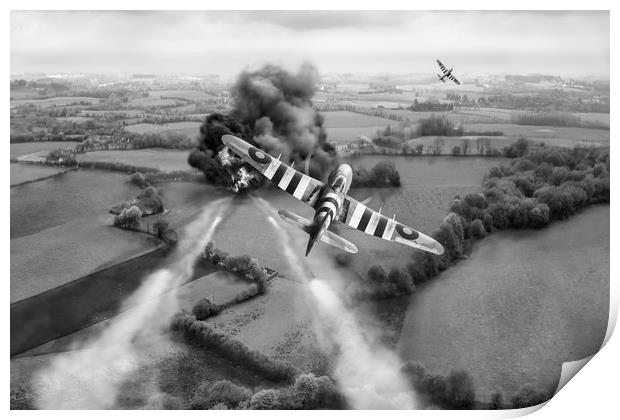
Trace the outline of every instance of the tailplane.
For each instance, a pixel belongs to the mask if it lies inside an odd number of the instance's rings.
[[[297,227],[310,235],[311,231],[312,222],[300,216],[286,210],[279,210],[278,213],[283,220]]]
[[[316,229],[313,229],[312,222],[300,216],[286,210],[279,210],[278,213],[283,220],[297,227],[310,235],[310,239],[306,253],[307,255],[317,239],[325,243],[350,253],[357,253],[358,251],[357,247],[353,244],[330,230],[326,229],[321,232],[316,231]]]
[[[321,236],[320,240],[325,243],[350,253],[357,253],[358,251],[357,247],[353,244],[340,236],[328,230]]]

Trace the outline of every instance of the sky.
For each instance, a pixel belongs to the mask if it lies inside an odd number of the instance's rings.
[[[435,59],[439,58],[449,67],[454,67],[461,75],[542,73],[570,77],[592,75],[609,77],[609,12],[503,11],[492,12],[466,11],[457,12],[399,11],[213,11],[209,12],[169,11],[93,11],[65,12],[12,11],[11,16],[11,73],[42,72],[49,73],[170,73],[192,75],[218,74],[231,76],[246,68],[256,68],[266,63],[278,64],[293,70],[305,61],[315,64],[321,73],[398,74],[437,72]]]

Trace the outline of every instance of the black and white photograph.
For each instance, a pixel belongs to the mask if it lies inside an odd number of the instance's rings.
[[[611,107],[610,10],[32,10],[10,9],[10,101],[10,205],[10,242],[4,251],[10,290],[10,410],[485,410],[522,415],[547,404],[577,372],[609,339],[615,320],[610,270],[610,145]]]

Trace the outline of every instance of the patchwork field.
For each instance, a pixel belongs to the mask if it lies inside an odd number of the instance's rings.
[[[610,212],[609,206],[598,206],[586,210],[566,221],[554,223],[551,227],[540,231],[498,233],[476,244],[471,257],[445,272],[426,287],[419,289],[410,305],[401,336],[400,350],[404,360],[417,360],[433,371],[447,373],[452,369],[464,369],[471,373],[482,398],[489,399],[492,392],[516,393],[520,387],[528,383],[537,387],[556,387],[562,363],[587,357],[600,349],[608,321],[610,270],[609,226]]]
[[[187,171],[194,170],[187,164],[187,159],[189,152],[185,150],[159,149],[138,149],[136,150],[121,150],[97,151],[80,154],[76,156],[79,162],[103,162],[118,163],[135,166],[152,168],[167,172],[180,170]]]
[[[45,290],[48,287],[75,279],[120,256],[126,258],[152,248],[158,242],[148,236],[112,228],[112,217],[107,212],[111,205],[136,195],[140,189],[126,181],[128,175],[95,170],[78,170],[55,177],[11,188],[10,208],[11,214],[11,301]]]
[[[543,139],[544,143],[553,144],[560,143],[567,146],[572,146],[579,143],[589,143],[604,146],[608,145],[610,140],[610,131],[608,130],[573,127],[533,126],[509,124],[465,124],[465,130],[482,131],[502,131],[504,135],[514,137],[523,136],[533,140]]]
[[[145,114],[145,112],[141,110],[131,109],[109,110],[95,110],[88,109],[79,111],[81,114],[90,117],[105,117],[109,116],[118,115],[132,117],[140,116]]]
[[[11,187],[20,184],[33,181],[40,179],[49,177],[66,171],[65,169],[51,166],[34,165],[17,163],[11,163],[10,168],[10,183]]]
[[[119,260],[127,259],[153,249],[160,243],[151,236],[113,228],[111,216],[99,216],[97,217],[86,217],[48,228],[29,235],[11,239],[10,253],[11,279],[10,286],[12,303],[62,285],[72,281]]]
[[[598,123],[610,126],[610,113],[574,113],[573,115],[577,116],[577,117],[581,118],[582,123]]]
[[[196,102],[217,99],[218,97],[214,95],[201,91],[195,90],[149,90],[149,96],[155,98],[160,98],[164,97],[171,98],[180,98],[185,100],[194,101]]]
[[[62,176],[20,186],[11,189],[10,205],[11,209],[11,239],[31,234],[52,227],[67,223],[83,217],[94,217],[106,215],[111,205],[134,196],[138,193],[139,188],[126,182],[127,178],[126,174],[94,170],[80,170],[69,173]]]
[[[23,156],[39,152],[49,152],[56,149],[61,148],[70,148],[74,147],[78,143],[74,142],[30,142],[26,143],[14,143],[10,144],[10,158],[13,159]]]
[[[483,178],[490,167],[499,163],[508,162],[503,158],[487,158],[479,157],[461,158],[444,156],[440,157],[365,156],[352,159],[349,163],[354,167],[363,166],[369,169],[380,161],[388,159],[395,164],[400,174],[402,186],[398,188],[360,188],[351,190],[350,195],[360,201],[372,196],[369,206],[375,209],[381,208],[383,214],[391,216],[396,213],[397,220],[431,235],[444,218],[455,196],[479,191]],[[357,231],[344,229],[341,234],[357,244],[360,252],[353,257],[353,262],[357,272],[365,273],[369,265],[379,262],[388,266],[395,264],[404,265],[409,262],[410,250],[398,244],[377,240]]]
[[[136,107],[152,108],[165,107],[184,105],[184,101],[176,99],[164,99],[160,97],[156,96],[149,96],[147,97],[134,98],[130,101],[129,105]]]
[[[397,125],[397,122],[388,119],[360,114],[347,111],[333,111],[321,113],[325,118],[324,124],[328,136],[328,140],[333,141],[352,141],[357,140],[360,135],[371,137],[375,136],[378,129],[383,129],[389,125]]]
[[[127,131],[139,134],[156,133],[172,133],[183,134],[191,138],[196,138],[199,134],[199,130],[202,123],[190,121],[186,121],[182,122],[177,122],[159,125],[159,124],[142,123],[126,126],[123,128]]]
[[[83,97],[52,97],[54,98],[40,99],[18,99],[10,101],[11,108],[27,104],[32,104],[36,106],[45,108],[57,106],[60,107],[60,106],[79,105],[80,102],[88,104],[95,104],[99,103],[100,99],[99,98]]]

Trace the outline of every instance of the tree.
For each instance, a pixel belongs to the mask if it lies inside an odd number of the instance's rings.
[[[383,266],[379,265],[374,265],[369,268],[369,269],[367,273],[368,279],[374,282],[380,283],[385,281],[387,277],[387,274]]]
[[[415,286],[418,286],[426,281],[427,279],[425,272],[415,263],[411,263],[407,265],[407,270]]]
[[[192,313],[196,318],[196,319],[201,321],[206,319],[213,315],[218,314],[221,309],[219,305],[212,303],[209,299],[203,298],[196,303],[192,309]]]
[[[153,229],[156,236],[160,239],[165,239],[170,229],[167,221],[161,219],[156,221],[153,225]]]
[[[485,213],[483,219],[483,223],[485,230],[487,233],[491,233],[493,228],[494,223],[493,221],[493,217],[489,212]]]
[[[137,206],[131,206],[131,207],[123,209],[119,215],[115,217],[115,225],[128,228],[135,228],[137,225],[139,220],[142,216],[142,212],[140,210]]]
[[[249,404],[249,409],[260,410],[274,410],[279,408],[279,403],[280,395],[279,391],[271,389],[265,389],[267,390],[262,390],[254,394],[251,398]]]
[[[551,398],[552,394],[550,395],[546,392],[536,390],[532,385],[526,383],[519,391],[511,400],[512,408],[523,408],[532,406],[540,404],[546,401]]]
[[[470,139],[466,138],[462,140],[462,154],[464,155],[468,155],[470,148],[471,143]]]
[[[221,380],[214,383],[211,387],[209,382],[205,381],[199,386],[194,395],[191,404],[191,408],[196,409],[208,409],[219,403],[226,405],[229,408],[236,408],[242,401],[249,400],[252,394],[247,388],[235,384],[227,380]]]
[[[448,376],[446,382],[446,400],[451,407],[459,409],[467,409],[472,408],[475,402],[475,391],[472,378],[466,371],[452,371]]]
[[[389,282],[395,285],[397,290],[403,294],[408,295],[415,291],[416,287],[410,275],[406,270],[401,268],[393,267],[390,271],[388,277]]]
[[[501,393],[497,392],[493,394],[489,405],[489,409],[496,410],[505,408],[504,407],[503,397]]]
[[[474,238],[478,239],[482,238],[487,235],[485,234],[487,233],[484,226],[483,222],[479,219],[476,219],[472,221],[471,228],[471,233]]]
[[[140,172],[134,172],[129,178],[129,182],[133,183],[133,184],[139,186],[137,187],[143,188],[147,187],[149,185],[144,174]]]
[[[300,375],[296,378],[293,387],[295,394],[295,398],[297,405],[300,409],[309,409],[318,407],[321,388],[316,376],[310,373]]]

